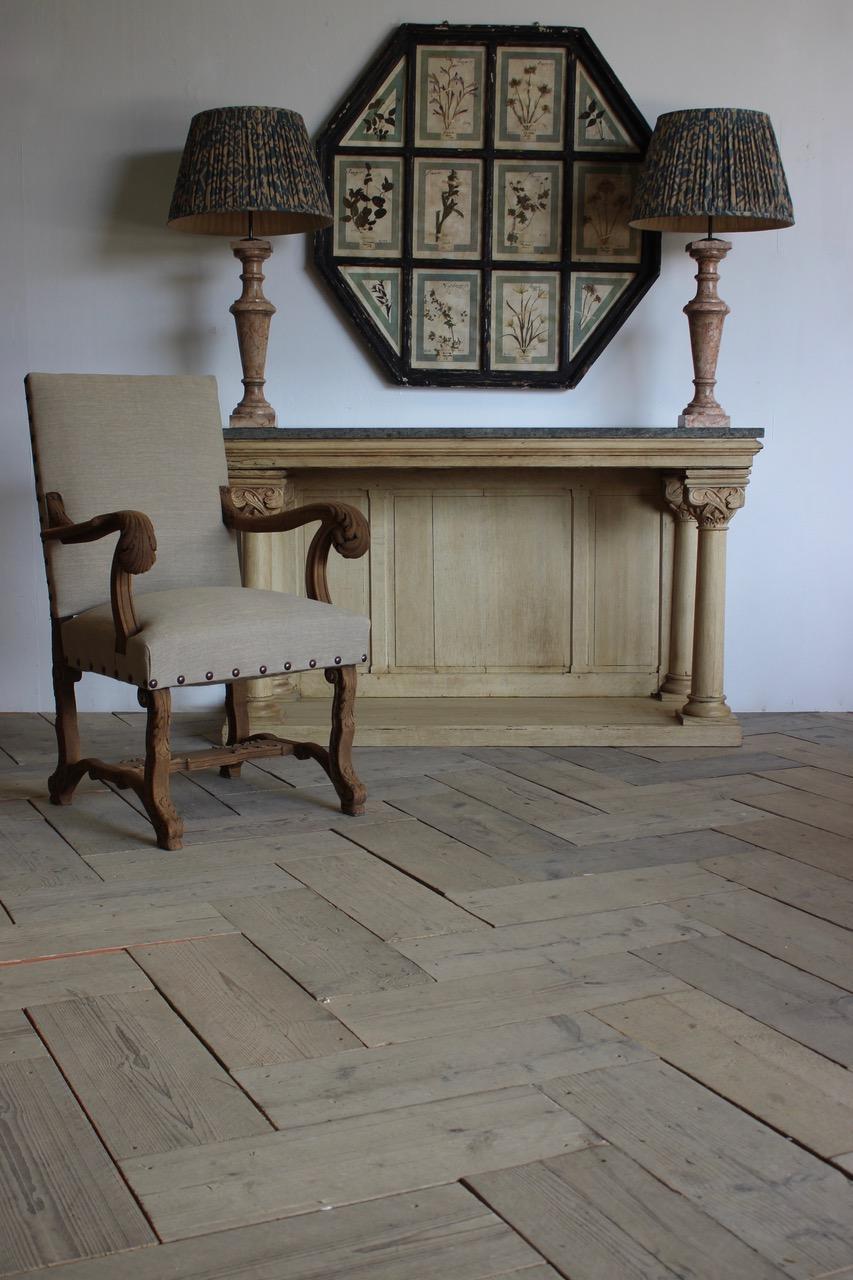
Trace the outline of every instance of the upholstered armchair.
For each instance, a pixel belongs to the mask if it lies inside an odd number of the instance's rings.
[[[214,378],[30,374],[26,380],[38,501],[50,598],[58,764],[48,783],[51,802],[66,805],[84,774],[138,792],[162,849],[180,849],[183,824],[169,797],[171,772],[215,767],[233,777],[246,760],[285,754],[318,760],[331,779],[345,814],[362,813],[366,794],[351,763],[357,663],[367,661],[369,619],[331,605],[325,567],[331,549],[348,558],[363,556],[369,545],[368,525],[360,512],[346,505],[321,503],[273,514],[248,514],[233,503],[228,485],[217,391]],[[333,690],[329,748],[248,732],[246,679],[323,668]],[[147,714],[144,760],[113,763],[81,756],[74,685],[88,670],[133,685]],[[317,523],[307,556],[307,598],[241,587],[236,534],[286,531]],[[170,743],[171,688],[221,683],[226,685],[227,745],[173,758]]]

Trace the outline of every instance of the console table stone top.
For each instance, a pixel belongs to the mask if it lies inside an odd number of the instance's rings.
[[[225,440],[270,441],[285,443],[289,440],[307,440],[494,439],[549,439],[568,440],[607,439],[661,439],[665,440],[758,439],[764,436],[763,428],[711,429],[612,427],[589,428],[542,427],[521,429],[511,428],[308,428],[275,427],[271,428],[224,428]]]

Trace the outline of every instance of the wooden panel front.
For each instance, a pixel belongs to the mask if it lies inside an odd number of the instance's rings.
[[[668,592],[662,592],[671,535],[671,517],[661,510],[659,475],[652,473],[528,470],[339,472],[331,470],[293,475],[287,500],[299,503],[331,498],[353,503],[370,515],[373,542],[369,559],[353,562],[330,559],[330,585],[336,605],[370,613],[372,624],[371,665],[360,686],[364,696],[477,696],[644,695],[658,688],[668,630]],[[274,577],[280,589],[304,591],[298,572],[302,547],[296,545],[290,562],[275,561]],[[301,692],[312,697],[325,690],[321,675],[300,676]]]

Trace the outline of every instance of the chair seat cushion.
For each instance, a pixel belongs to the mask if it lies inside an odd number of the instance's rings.
[[[365,617],[324,603],[284,593],[246,588],[210,586],[134,594],[134,609],[142,630],[128,640],[126,655],[115,654],[115,635],[110,605],[101,605],[71,618],[62,625],[62,646],[67,663],[81,670],[91,670],[149,688],[222,682],[237,678],[354,664],[366,660],[370,621]]]

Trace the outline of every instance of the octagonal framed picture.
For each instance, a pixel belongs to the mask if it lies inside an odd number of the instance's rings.
[[[628,224],[633,189],[650,137],[649,126],[585,30],[565,27],[403,24],[364,69],[319,136],[316,144],[335,223],[315,236],[314,260],[340,306],[388,375],[400,385],[570,388],[576,386],[659,275],[660,235],[633,231]]]

